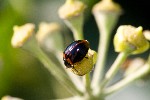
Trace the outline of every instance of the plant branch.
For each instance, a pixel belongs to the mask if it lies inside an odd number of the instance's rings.
[[[80,40],[84,39],[83,32],[83,18],[84,20],[83,15],[79,15],[81,16],[78,16],[74,18],[68,20],[64,20],[64,21],[69,28],[70,28],[73,33],[74,39],[76,40]]]
[[[105,87],[110,80],[111,82],[111,79],[115,76],[121,65],[129,55],[129,52],[121,52],[118,56],[116,60],[115,61],[106,74],[103,81],[102,80],[101,88]]]
[[[99,83],[103,76],[103,72],[106,61],[107,53],[109,45],[110,35],[108,33],[102,32],[104,33],[100,35],[102,36],[99,36],[100,39],[99,40],[98,55],[97,54],[98,59],[97,57],[97,62],[95,67],[93,76],[92,85],[93,88],[98,88],[96,87],[100,84]]]
[[[69,90],[69,92],[73,94],[74,95],[78,94],[81,95],[83,94],[75,87],[75,86],[64,71],[62,70],[50,60],[40,48],[37,43],[34,37],[33,37],[28,41],[27,42],[23,47],[23,49],[28,50],[30,52],[40,60],[44,65],[47,70],[48,68],[48,70],[59,82]]]
[[[140,78],[148,73],[150,73],[150,63],[146,63],[143,67],[142,65],[141,68],[127,76],[125,78],[114,85],[109,87],[104,90],[104,95],[106,95],[106,96],[111,94],[121,89],[130,84],[130,83],[135,81],[135,80]]]
[[[90,96],[91,93],[91,89],[90,84],[91,81],[90,80],[90,73],[88,73],[84,76],[85,82],[86,94],[87,92]]]
[[[85,88],[83,82],[82,82],[80,77],[74,74],[66,69],[62,59],[61,58],[60,59],[61,55],[60,53],[57,53],[56,56],[62,65],[63,68],[70,78],[71,81],[73,82],[77,89],[83,92],[85,91]]]

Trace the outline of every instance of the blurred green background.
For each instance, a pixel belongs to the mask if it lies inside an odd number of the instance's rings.
[[[56,98],[66,97],[70,95],[65,90],[49,73],[38,60],[29,53],[20,49],[16,49],[12,48],[10,43],[13,32],[13,25],[21,25],[29,22],[31,23],[35,23],[37,28],[39,23],[43,21],[50,22],[58,22],[64,24],[58,16],[57,11],[60,6],[66,1],[64,0],[0,0],[0,98],[5,95],[9,95],[22,98],[26,100],[47,100],[51,99]],[[114,36],[115,31],[119,25],[126,24],[130,24],[134,26],[143,26],[144,30],[150,28],[150,21],[149,8],[150,4],[146,0],[141,2],[140,0],[116,0],[116,2],[120,4],[124,10],[124,12],[121,16],[113,33]],[[91,13],[91,9],[94,4],[100,0],[83,0],[88,6],[85,15],[84,33],[85,39],[89,40],[92,48],[97,51],[98,37],[98,30],[93,16]],[[127,100],[121,97],[125,96],[130,97],[128,100],[145,100],[149,100],[150,96],[150,87],[148,80],[141,88],[134,84],[126,88],[120,92],[107,98],[109,100]],[[111,42],[110,48],[109,55],[110,60],[108,62],[108,66],[117,55],[113,50],[113,46]],[[139,56],[145,57],[146,53]],[[134,95],[140,93],[140,96]],[[129,92],[123,92],[127,90]]]

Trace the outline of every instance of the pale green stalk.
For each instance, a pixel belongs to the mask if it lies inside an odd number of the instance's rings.
[[[73,82],[77,89],[81,91],[82,92],[86,91],[85,90],[84,84],[82,83],[81,79],[82,78],[78,76],[67,70],[67,68],[66,68],[62,59],[61,57],[60,59],[61,55],[60,53],[57,53],[56,56],[62,65],[63,68],[66,72],[70,78],[71,81]]]
[[[75,40],[83,40],[84,39],[83,34],[83,17],[84,19],[83,15],[79,15],[81,16],[73,17],[75,18],[65,20],[65,22],[70,29],[72,30],[74,37]],[[90,73],[86,73],[88,74],[84,75],[85,88],[88,94],[89,94],[91,90],[90,87]]]
[[[90,84],[91,82],[90,77],[90,73],[87,73],[84,77],[85,80],[84,84],[85,82],[86,93],[88,93],[88,95],[91,95],[91,89]]]
[[[79,94],[77,95],[82,95],[82,94],[74,85],[65,72],[63,71],[48,58],[45,53],[41,50],[36,41],[34,37],[33,37],[28,41],[27,41],[23,47],[23,49],[25,49],[29,51],[30,52],[35,56],[44,64],[45,68],[49,69],[48,70],[59,82],[69,90],[69,92],[73,94],[74,95]]]
[[[114,76],[115,76],[119,69],[121,65],[129,55],[131,53],[127,52],[121,52],[118,56],[116,60],[115,61],[106,74],[103,81],[102,82],[101,87],[99,88],[103,88],[109,83],[107,82],[111,81]]]
[[[92,84],[92,88],[94,89],[98,87],[100,82],[103,77],[104,74],[103,74],[106,61],[107,53],[109,46],[109,44],[111,36],[112,31],[118,20],[118,16],[119,17],[117,13],[116,12],[112,12],[108,10],[109,11],[105,10],[107,11],[100,10],[96,11],[98,10],[93,10],[93,13],[95,17],[95,19],[97,23],[99,31],[99,40],[97,61],[96,65],[94,70],[93,77],[91,84]]]
[[[60,8],[59,13],[60,17],[63,19],[64,19],[65,24],[70,28],[73,33],[74,39],[75,40],[82,40],[84,39],[83,32],[83,24],[84,20],[83,22],[84,19],[83,12],[85,8],[85,4],[81,3],[83,2],[71,0],[67,0],[66,4]],[[85,86],[86,90],[90,90],[90,75],[89,73],[85,75],[84,76],[85,82]],[[65,11],[68,10],[68,13],[64,16],[63,12]],[[70,5],[71,5],[72,2],[72,7],[67,6]],[[70,10],[70,9],[74,9],[75,10]],[[69,9],[64,8],[66,7]]]
[[[107,30],[103,31],[105,30],[100,30],[100,34],[101,33],[99,37],[99,43],[98,50],[97,61],[94,71],[92,83],[92,86],[94,89],[98,87],[96,86],[98,86],[100,81],[103,76],[103,72],[106,61],[107,53],[109,45],[110,35],[110,34],[105,31]]]
[[[93,75],[93,78],[91,84],[92,84],[92,88],[94,91],[98,88],[101,81],[104,76],[104,72],[107,54],[108,49],[111,36],[112,31],[114,28],[118,20],[119,16],[121,12],[121,7],[116,3],[111,0],[103,0],[94,5],[94,6],[92,10],[94,16],[97,24],[98,25],[99,33],[99,37],[100,41],[99,39],[98,52],[98,56],[97,61]]]
[[[73,33],[74,39],[76,40],[80,40],[84,39],[83,32],[83,18],[84,20],[83,15],[79,15],[81,16],[77,16],[73,18],[65,20],[64,21],[69,28],[70,28]]]
[[[132,82],[133,82],[138,79],[147,74],[150,73],[150,60],[149,58],[149,62],[147,62],[143,67],[142,65],[140,69],[139,69],[135,72],[134,72],[127,76],[123,79],[114,85],[109,87],[104,90],[104,95],[106,95],[106,96],[111,94],[117,91],[118,91],[128,85]]]

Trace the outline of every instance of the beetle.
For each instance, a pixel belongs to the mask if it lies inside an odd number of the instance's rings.
[[[63,60],[66,67],[67,68],[74,68],[74,64],[78,62],[82,61],[82,60],[86,55],[90,47],[89,42],[86,40],[77,40],[75,41],[74,41],[68,46],[67,47],[63,53]]]

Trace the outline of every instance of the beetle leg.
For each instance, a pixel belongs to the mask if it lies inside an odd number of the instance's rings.
[[[86,59],[89,59],[87,58],[89,57],[85,56]]]

